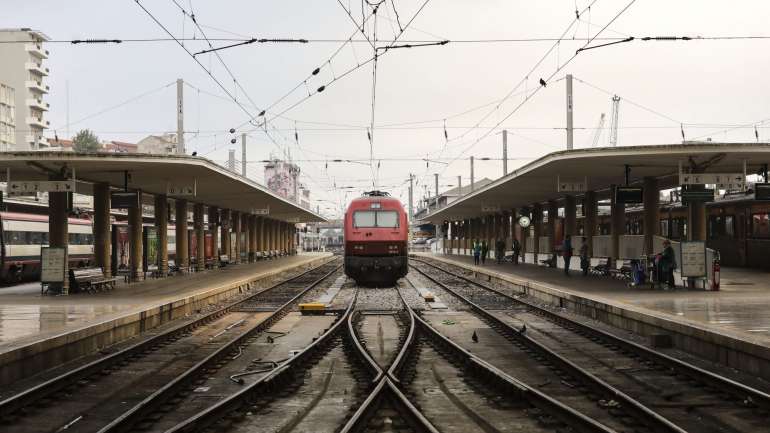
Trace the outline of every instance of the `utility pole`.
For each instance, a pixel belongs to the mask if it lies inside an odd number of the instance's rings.
[[[439,208],[439,204],[438,200],[439,196],[439,175],[438,173],[434,173],[435,183],[435,208],[437,209]]]
[[[566,146],[568,151],[573,149],[574,132],[573,121],[573,78],[572,74],[566,74],[566,101],[567,109],[566,116],[567,114],[566,122],[567,142]]]
[[[241,173],[243,177],[247,177],[246,171],[247,169],[247,164],[246,159],[247,161],[246,148],[246,133],[242,133],[242,159],[241,163],[242,167],[242,173]]]
[[[229,171],[234,172],[235,172],[235,150],[233,149],[229,149],[228,154],[228,163],[227,167]]]
[[[503,142],[503,170],[504,176],[507,175],[507,130],[503,130],[502,132]]]
[[[410,173],[409,178],[409,199],[408,206],[409,216],[409,220],[411,223],[413,216],[413,187],[414,189],[413,182],[414,178],[413,174]]]
[[[472,193],[475,189],[474,184],[474,158],[472,155],[470,158],[470,187]]]
[[[458,195],[461,196],[462,194],[462,179],[461,175],[458,175],[457,178],[458,191]]]
[[[184,129],[183,123],[184,117],[183,92],[183,79],[179,78],[177,81],[177,154],[185,154]]]

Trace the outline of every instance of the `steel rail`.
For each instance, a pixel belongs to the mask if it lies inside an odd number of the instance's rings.
[[[575,328],[577,333],[587,334],[591,337],[601,339],[610,345],[617,346],[618,350],[637,354],[653,362],[674,370],[680,374],[702,383],[711,381],[708,385],[722,392],[728,393],[738,398],[747,404],[757,405],[765,410],[770,410],[770,394],[704,369],[666,354],[654,350],[637,343],[598,329],[551,311],[531,302],[511,296],[487,285],[421,260],[415,260],[494,293],[516,303],[527,307],[536,313],[565,328]]]
[[[461,361],[468,370],[488,384],[492,384],[508,396],[515,396],[550,414],[555,414],[565,424],[581,432],[596,432],[609,433],[615,431],[610,428],[532,387],[502,371],[474,354],[463,348],[441,333],[420,316],[404,301],[411,319],[428,338],[438,345],[448,350]]]
[[[5,419],[24,407],[49,396],[59,391],[73,386],[77,386],[78,382],[128,360],[140,357],[145,353],[153,351],[166,341],[181,338],[181,336],[228,313],[233,309],[255,297],[305,276],[330,263],[326,262],[291,278],[277,283],[254,294],[244,299],[230,303],[191,322],[180,325],[148,339],[62,374],[26,390],[0,401],[0,419]]]
[[[364,346],[361,343],[355,330],[354,321],[360,316],[360,312],[356,311],[349,315],[347,319],[348,335],[359,357],[373,379],[371,380],[374,384],[378,383],[384,373],[382,369],[376,361],[371,356]]]
[[[143,400],[101,429],[98,433],[110,433],[130,431],[134,426],[158,407],[170,399],[180,391],[191,383],[194,379],[207,370],[217,368],[215,364],[229,356],[236,349],[242,346],[254,334],[268,329],[288,312],[292,305],[296,302],[305,294],[340,269],[340,265],[305,287],[301,291],[266,318],[231,340],[201,361]]]
[[[504,335],[512,337],[532,350],[537,352],[551,361],[561,369],[570,373],[584,384],[595,392],[620,402],[623,408],[639,422],[650,427],[653,431],[660,432],[686,433],[686,431],[635,399],[626,394],[564,357],[560,355],[541,343],[520,332],[485,309],[417,267],[411,266],[425,277],[465,303],[484,320]]]

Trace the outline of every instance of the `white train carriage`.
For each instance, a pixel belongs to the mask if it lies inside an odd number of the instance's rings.
[[[1,256],[0,279],[11,284],[25,279],[38,278],[40,270],[40,252],[41,246],[47,246],[49,242],[48,223],[48,216],[41,215],[7,212],[0,212],[0,223],[2,227],[2,241]],[[70,266],[77,267],[86,266],[93,261],[94,249],[92,222],[87,219],[68,218],[69,260]]]

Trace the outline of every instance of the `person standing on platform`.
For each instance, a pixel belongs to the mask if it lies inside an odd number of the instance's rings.
[[[562,244],[562,253],[564,261],[564,271],[565,275],[569,276],[570,263],[573,253],[571,239],[571,235],[566,235]]]
[[[496,258],[497,264],[501,264],[503,261],[505,253],[505,243],[506,242],[501,239],[497,239],[496,244]]]
[[[482,265],[484,265],[489,251],[489,245],[488,245],[486,240],[483,240],[481,244],[481,261]]]
[[[661,255],[660,265],[663,283],[664,281],[667,288],[675,288],[674,274],[677,264],[674,250],[669,239],[663,240],[663,250]]]
[[[519,263],[519,256],[521,252],[521,245],[517,238],[513,238],[512,245],[512,260],[514,265],[518,265]]]
[[[474,240],[473,242],[472,249],[474,260],[474,265],[478,266],[481,253],[481,245],[478,240]]]
[[[590,264],[590,260],[588,254],[588,246],[586,237],[582,237],[582,242],[581,246],[579,250],[580,260],[580,268],[581,266],[583,276],[587,276]]]

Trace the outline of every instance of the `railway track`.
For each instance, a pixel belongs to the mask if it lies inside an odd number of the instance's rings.
[[[436,285],[458,299],[493,329],[513,343],[512,349],[518,353],[524,352],[545,365],[554,373],[565,375],[570,383],[579,382],[585,391],[605,401],[610,398],[615,402],[610,412],[613,418],[623,420],[627,424],[631,415],[636,424],[644,425],[652,431],[731,432],[764,431],[769,421],[770,396],[761,391],[577,321],[521,298],[511,296],[487,285],[428,262],[413,260],[414,269]]]
[[[296,292],[296,298],[310,290],[340,268],[339,261],[331,261],[267,288],[256,294],[220,307],[192,321],[176,326],[133,345],[55,377],[8,398],[0,402],[0,418],[3,432],[35,432],[61,429],[83,431],[126,431],[140,415],[147,413],[147,408],[158,405],[179,389],[199,379],[204,372],[223,362],[253,335],[265,329],[285,314],[291,307],[291,302],[274,312],[257,316],[239,312],[240,306],[247,304],[256,297],[263,297],[272,292]],[[138,404],[126,413],[127,404]]]

